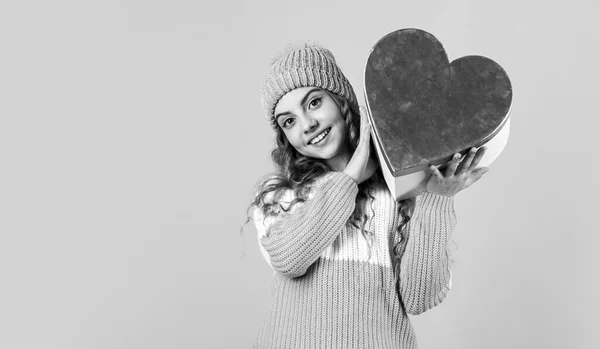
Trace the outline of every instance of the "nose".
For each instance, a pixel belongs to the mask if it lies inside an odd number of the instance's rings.
[[[305,121],[304,122],[304,132],[307,133],[308,133],[314,130],[318,125],[318,124],[317,120],[311,117],[306,117]]]

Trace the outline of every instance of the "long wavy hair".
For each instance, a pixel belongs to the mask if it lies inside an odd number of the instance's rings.
[[[271,124],[276,132],[276,146],[270,154],[275,167],[275,172],[263,178],[258,184],[255,198],[248,208],[248,212],[254,207],[260,209],[265,217],[276,216],[283,212],[289,212],[295,204],[306,202],[312,183],[321,176],[332,170],[323,160],[305,156],[299,153],[289,142],[283,131],[276,123]],[[364,210],[369,205],[374,216],[373,202],[374,198],[371,194],[375,185],[384,183],[380,166],[373,176],[359,185],[355,208],[347,224],[359,229],[370,247],[374,233],[366,228],[368,216]],[[411,218],[415,204],[415,199],[408,199],[397,202],[398,215],[402,219],[395,232],[396,236],[395,243],[390,252],[393,263],[396,280],[399,279],[400,269],[400,259],[405,251],[408,234],[405,228]],[[351,155],[356,151],[360,137],[360,111],[346,99],[334,93],[324,90],[334,101],[339,108],[347,128],[346,142]],[[294,199],[285,207],[279,201],[283,193],[292,190]],[[374,150],[371,146],[371,154],[374,155]],[[369,247],[369,259],[372,254]],[[246,223],[251,219],[249,214]],[[371,205],[366,204],[370,201]]]

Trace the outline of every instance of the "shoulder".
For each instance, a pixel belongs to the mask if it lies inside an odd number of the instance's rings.
[[[265,204],[273,204],[287,202],[291,202],[294,197],[294,191],[290,188],[282,188],[277,190],[271,191],[265,194],[264,201]]]
[[[291,188],[280,188],[280,189],[269,192],[265,195],[264,200],[264,204],[276,204],[289,205],[293,200],[297,198],[297,195],[295,190]],[[324,184],[333,179],[342,176],[348,176],[339,172],[328,172],[314,179],[310,182],[306,184],[304,188],[306,196],[305,199],[312,199],[314,196],[316,191]]]
[[[252,216],[260,237],[267,233],[268,228],[280,215],[293,212],[298,206],[302,205],[302,202],[296,202],[292,204],[297,197],[295,189],[284,187],[267,192],[264,196],[260,203],[253,206]],[[328,173],[315,179],[310,183],[306,184],[307,195],[303,198],[308,201],[314,197],[315,188],[321,185],[331,176]],[[268,181],[264,181],[263,188],[270,184]],[[261,195],[261,188],[256,192],[256,196]],[[267,206],[265,213],[265,206]]]

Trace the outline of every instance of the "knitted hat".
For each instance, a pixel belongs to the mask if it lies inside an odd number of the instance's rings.
[[[262,87],[261,94],[262,103],[266,111],[267,117],[271,124],[275,127],[274,110],[279,100],[287,93],[295,88],[311,86],[322,88],[345,98],[354,106],[358,108],[357,98],[351,85],[338,66],[332,53],[327,49],[314,45],[305,44],[305,47],[288,49],[285,53],[273,62],[268,72]]]

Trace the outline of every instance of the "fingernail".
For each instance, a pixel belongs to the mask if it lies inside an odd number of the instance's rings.
[[[459,153],[455,153],[453,157],[455,159],[457,159],[461,157],[461,154]]]

